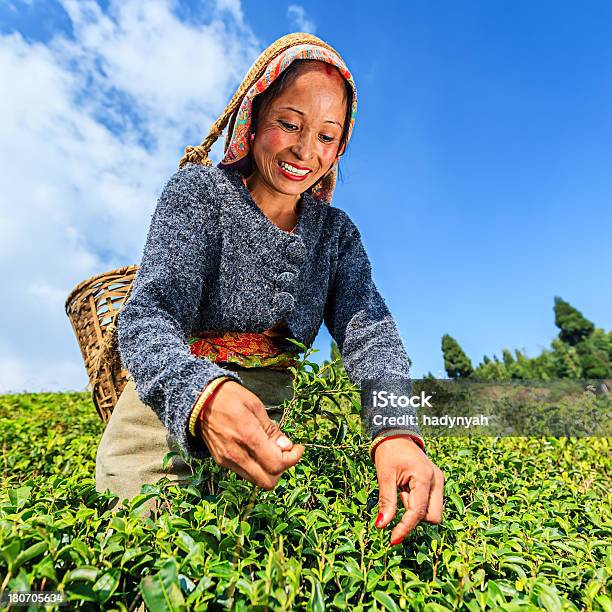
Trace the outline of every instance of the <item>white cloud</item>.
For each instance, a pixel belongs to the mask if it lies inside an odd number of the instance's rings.
[[[48,391],[82,391],[89,390],[87,377],[82,374],[83,366],[76,360],[70,359],[59,361],[50,361],[45,363],[43,368],[34,368],[20,357],[16,357],[0,355],[0,388],[3,393],[14,393],[33,392],[33,390]]]
[[[87,384],[85,368],[63,303],[74,286],[86,278],[127,264],[138,263],[158,192],[175,169],[186,145],[199,143],[224,107],[260,50],[252,31],[244,23],[239,1],[223,0],[204,2],[200,11],[206,23],[180,21],[170,0],[113,1],[106,12],[95,2],[67,0],[62,3],[72,23],[73,39],[59,33],[48,45],[26,41],[18,32],[0,36],[0,72],[3,76],[3,94],[0,98],[0,159],[4,179],[0,193],[0,260],[3,272],[3,309],[0,360],[0,392],[81,389]]]
[[[287,15],[293,25],[297,30],[315,35],[316,28],[315,23],[307,17],[305,9],[299,5],[293,4],[288,6]]]

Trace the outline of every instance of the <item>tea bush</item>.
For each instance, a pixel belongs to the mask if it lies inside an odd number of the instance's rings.
[[[116,496],[96,493],[94,480],[96,447],[104,428],[87,393],[27,394],[0,396],[0,426],[3,486],[0,495],[0,590],[60,590],[78,609],[134,610],[144,602],[150,610],[225,609],[396,610],[612,610],[609,583],[612,571],[610,438],[550,438],[438,437],[427,441],[429,457],[445,472],[445,506],[442,525],[420,524],[399,546],[389,547],[389,535],[402,513],[384,531],[374,527],[378,497],[376,474],[360,431],[358,398],[341,369],[309,362],[307,352],[297,371],[294,399],[288,405],[282,428],[307,448],[300,463],[286,472],[272,492],[259,489],[209,460],[196,463],[190,486],[178,487],[165,480],[146,486],[124,508],[111,510]],[[143,504],[155,497],[162,508],[143,518]]]

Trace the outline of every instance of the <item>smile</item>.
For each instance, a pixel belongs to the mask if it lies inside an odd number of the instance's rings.
[[[294,166],[286,162],[282,161],[277,162],[281,169],[285,171],[285,173],[297,178],[303,178],[308,174],[312,171],[308,169],[301,169]]]

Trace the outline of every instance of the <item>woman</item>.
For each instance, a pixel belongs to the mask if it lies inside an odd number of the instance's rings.
[[[200,147],[188,147],[176,174],[170,179],[158,201],[132,293],[118,316],[118,351],[131,376],[108,424],[97,453],[96,488],[132,497],[144,482],[153,482],[164,474],[160,462],[167,450],[182,447],[187,457],[210,457],[266,490],[274,487],[285,470],[299,462],[305,447],[292,443],[274,421],[282,401],[291,397],[291,376],[287,370],[298,354],[289,337],[310,346],[323,320],[337,343],[350,379],[356,385],[371,377],[401,379],[409,390],[408,359],[393,319],[372,280],[370,264],[357,229],[346,213],[330,205],[336,182],[337,164],[350,138],[356,113],[356,88],[350,72],[336,51],[317,37],[299,32],[279,39],[260,55],[223,114]],[[384,527],[396,516],[398,487],[410,486],[410,492],[400,491],[406,511],[391,535],[391,544],[399,543],[419,521],[441,522],[443,474],[427,457],[419,431],[372,426],[371,413],[366,420],[380,487],[378,527]],[[229,120],[223,159],[217,168],[209,164],[208,151]],[[176,460],[167,476],[179,481],[189,473],[186,463]]]

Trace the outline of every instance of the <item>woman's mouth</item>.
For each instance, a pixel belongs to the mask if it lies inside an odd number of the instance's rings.
[[[306,169],[301,169],[281,160],[280,159],[277,163],[278,166],[282,175],[292,180],[296,180],[301,181],[313,171]]]

